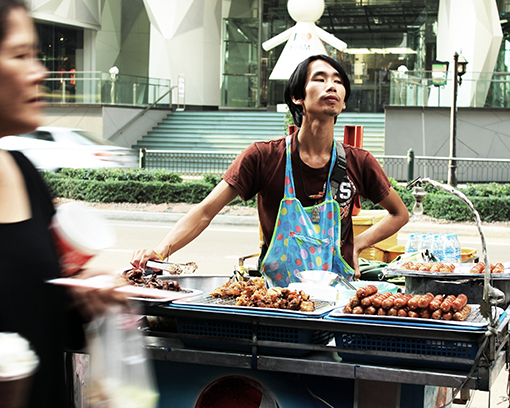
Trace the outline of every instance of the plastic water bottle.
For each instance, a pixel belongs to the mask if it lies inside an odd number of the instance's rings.
[[[421,238],[420,242],[418,246],[418,250],[419,252],[423,252],[427,250],[431,251],[433,236],[432,234],[428,233],[426,234],[421,234]]]
[[[405,252],[406,254],[415,253],[418,251],[418,248],[421,234],[412,233],[409,236],[405,246]]]
[[[447,234],[446,237],[444,247],[444,262],[455,263],[460,262],[460,258],[461,252],[460,245],[456,234]]]
[[[456,244],[455,248],[456,250],[456,261],[454,262],[460,263],[462,254],[460,242],[459,242],[457,234],[451,234],[454,235],[454,240]]]
[[[445,234],[440,233],[442,234],[434,234],[431,246],[431,251],[436,258],[440,261],[444,261],[444,248]]]

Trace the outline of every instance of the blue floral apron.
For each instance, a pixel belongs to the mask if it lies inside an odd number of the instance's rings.
[[[295,273],[307,270],[317,270],[332,271],[343,276],[349,280],[352,280],[354,272],[341,256],[340,247],[341,231],[340,208],[338,203],[332,197],[329,178],[336,162],[336,148],[332,149],[332,158],[327,183],[325,201],[317,205],[321,215],[319,223],[313,223],[311,216],[314,207],[303,207],[300,201],[296,198],[291,160],[291,136],[287,136],[286,141],[286,162],[284,196],[281,202],[273,236],[266,255],[261,265],[261,272],[269,286],[287,287],[291,282],[300,282]]]

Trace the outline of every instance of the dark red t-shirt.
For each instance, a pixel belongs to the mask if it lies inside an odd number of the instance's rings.
[[[274,230],[280,203],[284,194],[285,154],[286,144],[284,138],[269,141],[253,143],[239,155],[223,176],[224,180],[239,191],[242,200],[249,200],[258,194],[258,209],[259,219],[265,243],[269,244]],[[337,194],[337,200],[340,205],[342,217],[342,238],[341,249],[342,255],[346,262],[352,265],[353,238],[352,213],[354,198],[359,195],[377,204],[389,194],[391,185],[385,173],[372,154],[363,149],[343,145],[345,150],[347,165],[347,172]],[[292,135],[291,154],[296,196],[305,207],[314,205],[315,201],[310,199],[303,191],[303,178],[307,195],[316,194],[322,191],[329,171],[330,163],[322,168],[316,169],[310,167],[300,161],[296,148],[296,134]]]

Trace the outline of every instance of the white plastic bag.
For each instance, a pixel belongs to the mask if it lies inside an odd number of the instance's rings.
[[[113,308],[102,317],[95,320],[89,324],[87,332],[88,346],[90,357],[90,384],[88,388],[88,400],[90,408],[156,408],[159,397],[151,362],[146,356],[146,351],[143,347],[143,335],[139,329],[141,317],[137,305],[133,304],[123,308]]]

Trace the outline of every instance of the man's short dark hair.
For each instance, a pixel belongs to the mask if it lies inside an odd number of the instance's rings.
[[[292,100],[292,98],[299,100],[305,98],[305,87],[307,79],[308,69],[310,63],[317,60],[323,60],[332,66],[339,74],[346,91],[344,101],[345,103],[349,99],[350,93],[350,82],[348,77],[344,70],[338,62],[329,56],[323,55],[312,55],[299,64],[291,75],[286,86],[284,95],[286,104],[287,104],[292,115],[296,126],[301,127],[302,122],[303,110],[302,105],[296,105]]]

